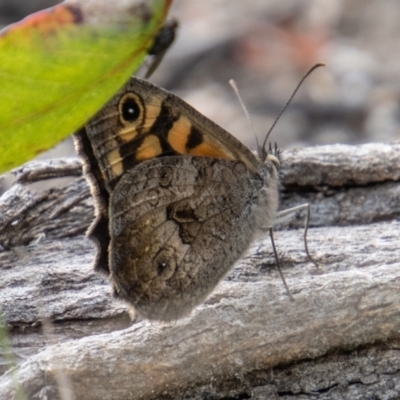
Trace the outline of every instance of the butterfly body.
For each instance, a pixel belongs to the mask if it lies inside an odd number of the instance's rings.
[[[94,268],[109,274],[117,296],[127,300],[144,317],[157,320],[174,320],[187,314],[206,297],[247,249],[258,231],[264,231],[273,226],[278,206],[278,154],[264,154],[261,160],[230,134],[207,119],[177,97],[147,82],[133,78],[77,135],[77,149],[85,160],[84,164],[96,203],[96,218],[88,233],[99,246]]]

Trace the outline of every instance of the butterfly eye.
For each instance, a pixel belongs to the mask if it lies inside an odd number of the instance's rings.
[[[280,163],[279,159],[275,155],[269,154],[268,155],[267,160],[268,160],[273,163],[277,171],[279,171],[280,167]]]

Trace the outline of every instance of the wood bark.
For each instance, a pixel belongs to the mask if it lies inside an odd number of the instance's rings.
[[[358,146],[324,146],[283,152],[282,157],[282,209],[306,202],[311,204],[311,227],[308,233],[308,247],[319,268],[306,259],[302,237],[304,229],[293,229],[304,225],[304,214],[280,223],[275,238],[284,273],[294,300],[290,299],[276,270],[269,237],[260,237],[202,306],[195,309],[187,318],[168,324],[130,320],[128,306],[111,298],[108,279],[95,274],[91,267],[95,247],[85,238],[84,233],[93,216],[93,207],[87,184],[80,174],[80,163],[75,160],[62,160],[28,164],[17,171],[15,185],[0,198],[0,301],[3,319],[8,331],[9,346],[3,346],[2,369],[4,373],[0,378],[0,399],[21,398],[22,391],[29,399],[142,399],[198,398],[305,399],[309,398],[334,399],[400,398],[400,255],[398,248],[400,233],[399,211],[400,145],[395,143]],[[32,182],[57,176],[75,176],[75,180],[65,186],[44,191],[32,187]],[[11,358],[16,366],[6,372]]]

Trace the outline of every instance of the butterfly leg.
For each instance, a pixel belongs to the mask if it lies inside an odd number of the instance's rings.
[[[310,205],[307,203],[294,207],[278,212],[277,218],[278,220],[287,216],[303,210],[307,210],[304,232],[303,239],[304,237],[304,244],[306,253],[309,260],[310,261],[318,268],[318,265],[316,261],[312,258],[308,248],[307,238],[308,228],[309,230],[310,212]]]
[[[289,297],[291,300],[295,300],[294,299],[290,291],[282,271],[281,268],[278,254],[276,248],[273,233],[273,228],[269,228],[269,231],[272,245],[275,258],[277,266],[277,268],[281,277],[283,283],[285,287]]]
[[[174,19],[166,22],[164,26],[160,30],[157,35],[151,48],[148,50],[148,55],[154,57],[149,66],[144,79],[148,79],[154,72],[156,70],[163,59],[167,51],[172,44],[175,38],[176,32],[178,25],[178,21]]]

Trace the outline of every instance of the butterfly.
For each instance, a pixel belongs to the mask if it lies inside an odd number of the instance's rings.
[[[170,321],[183,317],[204,300],[247,249],[259,232],[267,232],[273,226],[278,214],[280,161],[278,148],[261,148],[256,155],[229,133],[202,115],[178,97],[146,81],[133,77],[75,136],[76,149],[83,160],[84,168],[95,202],[95,218],[88,231],[88,236],[98,245],[93,268],[109,276],[116,296],[128,302],[143,317],[153,320]]]

